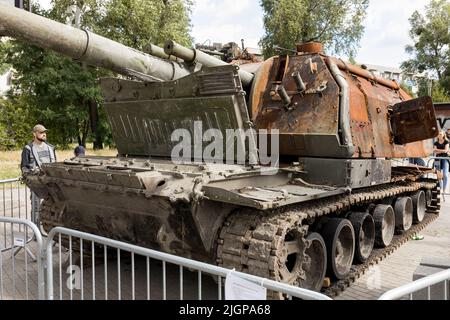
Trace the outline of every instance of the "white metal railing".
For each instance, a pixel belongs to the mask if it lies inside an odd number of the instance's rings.
[[[433,156],[425,158],[426,160],[427,166],[430,167],[431,167],[431,161],[436,160],[446,160],[450,161],[450,157],[438,157]]]
[[[131,255],[131,299],[136,299],[136,255],[145,258],[145,279],[141,279],[140,283],[146,282],[144,291],[146,299],[151,299],[150,292],[151,288],[150,259],[155,259],[161,261],[162,287],[162,300],[167,299],[167,264],[178,266],[179,276],[179,299],[183,300],[183,273],[184,269],[197,271],[197,299],[202,300],[202,277],[203,273],[217,277],[217,300],[223,300],[223,286],[222,281],[230,273],[229,269],[145,248],[82,232],[61,227],[56,227],[49,232],[46,250],[47,272],[47,299],[54,300],[54,272],[53,267],[54,263],[53,246],[57,242],[59,249],[59,286],[59,299],[63,298],[63,287],[61,261],[62,238],[68,238],[69,252],[69,266],[73,264],[72,249],[73,243],[77,242],[80,251],[79,255],[80,261],[80,299],[86,298],[84,281],[85,275],[83,256],[89,253],[91,258],[89,296],[95,301],[97,288],[96,281],[97,274],[95,270],[96,266],[96,252],[100,251],[103,259],[103,269],[101,273],[104,279],[104,299],[108,299],[108,285],[111,271],[115,272],[114,279],[117,289],[115,297],[120,300],[122,296],[122,274],[121,257],[126,252]],[[291,297],[295,297],[307,300],[332,300],[327,296],[319,293],[244,273],[232,271],[234,275],[262,286],[270,290],[276,291]],[[108,266],[107,256],[112,249],[118,263],[112,267],[110,262]],[[69,294],[70,300],[74,297],[71,286]],[[99,245],[103,246],[103,250],[98,249]]]
[[[421,158],[426,167],[432,168],[433,166],[431,162],[435,160],[449,160],[450,162],[450,156],[448,157],[439,157],[431,156],[429,157]],[[412,158],[394,158],[390,160],[396,165],[399,166],[415,165],[409,162],[410,161],[408,160]],[[413,158],[411,159],[415,159],[417,158]]]
[[[10,224],[8,236],[14,244],[11,249],[0,253],[0,299],[11,298],[29,299],[34,297],[29,292],[30,285],[37,284],[37,299],[55,299],[54,290],[55,279],[59,279],[59,298],[64,299],[63,290],[68,294],[68,299],[153,299],[155,288],[149,283],[161,285],[159,299],[167,300],[171,294],[182,301],[184,297],[184,290],[191,290],[190,294],[201,300],[203,298],[223,300],[224,281],[230,273],[241,278],[264,287],[269,290],[281,293],[290,298],[295,297],[307,300],[332,300],[328,297],[320,293],[292,286],[271,280],[209,264],[149,249],[114,240],[66,228],[56,227],[49,233],[45,247],[39,229],[29,220],[7,217],[0,217],[0,224]],[[431,299],[431,287],[438,284],[444,284],[443,299],[449,300],[450,268],[387,292],[381,296],[378,300],[389,300],[400,299],[408,295],[411,300],[415,292],[427,289],[427,299]],[[71,276],[75,265],[79,268],[81,284],[78,288],[70,286],[70,275],[64,282],[62,272],[63,252]],[[16,235],[17,225],[22,225],[26,232],[33,233],[35,242],[29,246],[25,240],[17,244]],[[36,250],[36,261],[37,268],[29,268],[28,255],[29,249]],[[204,290],[203,285],[208,283],[206,275],[216,277],[215,288],[208,287]],[[103,295],[96,295],[99,285],[97,278],[103,280]],[[125,292],[124,280],[131,282],[131,292]],[[185,281],[190,279],[196,285],[189,289]],[[18,250],[23,250],[23,258],[16,258]],[[140,284],[144,286],[138,295],[136,286]],[[19,264],[23,265],[21,274],[17,277]],[[19,281],[22,285],[21,293],[17,295]],[[116,262],[108,262],[112,255],[116,258]],[[5,294],[5,282],[8,286],[9,294]],[[161,270],[155,270],[154,260],[158,262],[157,266]],[[179,273],[169,272],[170,266]],[[91,289],[88,295],[84,293],[87,288]],[[35,271],[30,277],[28,270]],[[79,252],[77,258],[73,257],[75,252]],[[99,262],[103,264],[102,268],[98,268]],[[70,248],[66,252],[64,246]],[[63,245],[63,239],[68,241]],[[59,271],[54,269],[59,265]],[[46,267],[46,282],[44,279]],[[101,269],[98,274],[95,269]],[[215,289],[214,296],[210,294]],[[33,277],[38,281],[31,281]],[[10,279],[8,284],[5,280]],[[141,263],[140,269],[138,259]]]
[[[45,290],[44,271],[42,258],[43,246],[42,236],[36,225],[29,220],[10,217],[0,217],[0,225],[3,225],[4,237],[0,238],[0,270],[0,300],[7,299],[25,299],[36,298],[42,301],[45,297]],[[31,292],[32,288],[37,293],[34,297]],[[29,260],[37,265],[31,266]],[[32,244],[29,244],[31,238],[34,240]],[[5,272],[8,268],[11,272]]]
[[[378,300],[397,300],[409,295],[409,299],[412,300],[413,298],[413,293],[417,292],[420,290],[427,289],[427,300],[431,300],[431,286],[442,283],[444,284],[444,301],[449,299],[448,291],[448,287],[450,278],[450,269],[448,269],[431,275],[415,281],[411,283],[405,285],[391,290],[383,294]]]
[[[15,178],[11,179],[0,180],[0,217],[7,217],[30,220],[36,224],[38,214],[36,208],[33,208],[33,203],[32,198],[34,194],[30,192],[29,188],[22,183],[21,178]],[[3,225],[3,230],[0,230],[0,234],[3,235],[3,242],[5,245],[8,241],[7,240],[6,224]],[[12,247],[8,246],[4,246],[1,250],[3,251],[8,250]],[[19,224],[19,230],[21,233],[22,224]],[[26,241],[31,241],[31,238]]]
[[[31,214],[31,208],[28,195],[30,194],[28,187],[24,186],[20,178],[10,179],[0,180],[0,208],[1,216],[7,216],[26,219],[33,220]]]

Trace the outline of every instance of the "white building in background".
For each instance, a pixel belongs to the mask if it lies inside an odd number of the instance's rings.
[[[418,80],[427,77],[424,75],[404,72],[402,69],[391,67],[367,64],[363,64],[363,66],[367,67],[367,70],[371,71],[375,76],[390,80],[394,80],[399,83],[399,84],[403,82],[412,88],[413,93],[417,95],[419,88]]]
[[[7,91],[11,88],[12,76],[12,72],[13,71],[9,70],[7,72],[1,75],[0,76],[0,97],[5,95]]]
[[[383,66],[367,64],[363,64],[367,67],[367,70],[371,71],[375,76],[380,77],[387,79],[394,80],[400,83],[402,80],[402,76],[403,72],[401,69],[397,68]]]

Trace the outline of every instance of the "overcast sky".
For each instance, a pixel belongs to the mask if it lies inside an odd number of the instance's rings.
[[[365,30],[356,59],[360,63],[374,64],[394,67],[398,67],[402,62],[408,58],[404,49],[411,41],[408,34],[410,27],[408,19],[416,9],[422,12],[429,0],[370,0],[370,5],[365,22]],[[258,0],[195,0],[196,4],[192,14],[193,34],[196,41],[201,43],[209,40],[219,42],[227,42],[232,41],[240,43],[240,39],[244,38],[247,46],[256,46],[263,34],[262,11]]]
[[[374,64],[394,67],[398,67],[400,63],[408,58],[404,49],[407,44],[411,42],[408,33],[410,27],[408,19],[415,10],[423,11],[425,6],[431,0],[370,0],[370,5],[365,23],[365,33],[361,41],[361,47],[358,52],[356,59],[359,63]],[[262,11],[258,0],[194,0],[194,6],[192,14],[192,33],[197,43],[212,42],[228,42],[233,41],[240,44],[241,38],[245,39],[246,46],[257,47],[258,41],[263,35]],[[51,0],[38,0],[41,4],[46,5]]]

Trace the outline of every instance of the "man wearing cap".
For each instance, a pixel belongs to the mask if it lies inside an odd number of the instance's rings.
[[[56,157],[54,147],[46,142],[47,138],[46,135],[47,129],[42,125],[38,124],[33,128],[32,132],[34,137],[33,141],[28,144],[23,148],[21,160],[21,165],[22,173],[27,173],[35,170],[40,168],[43,163],[50,163],[56,161]]]
[[[46,142],[47,138],[46,135],[47,129],[42,125],[39,124],[34,126],[32,131],[34,139],[22,149],[21,166],[22,174],[26,174],[40,169],[43,163],[50,163],[56,161],[56,157],[54,147]],[[31,210],[32,220],[36,225],[40,226],[40,208],[42,199],[33,191],[30,195],[31,199]]]

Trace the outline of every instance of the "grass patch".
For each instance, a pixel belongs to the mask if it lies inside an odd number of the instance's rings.
[[[0,151],[0,180],[15,178],[21,176],[20,164],[21,160],[21,156],[22,150],[16,150],[14,151]],[[113,157],[117,155],[117,150],[115,149],[93,150],[89,143],[86,149],[86,156],[111,156]],[[72,149],[66,150],[56,150],[56,155],[58,162],[65,161],[63,160],[71,158],[74,156],[73,151],[75,144]]]

